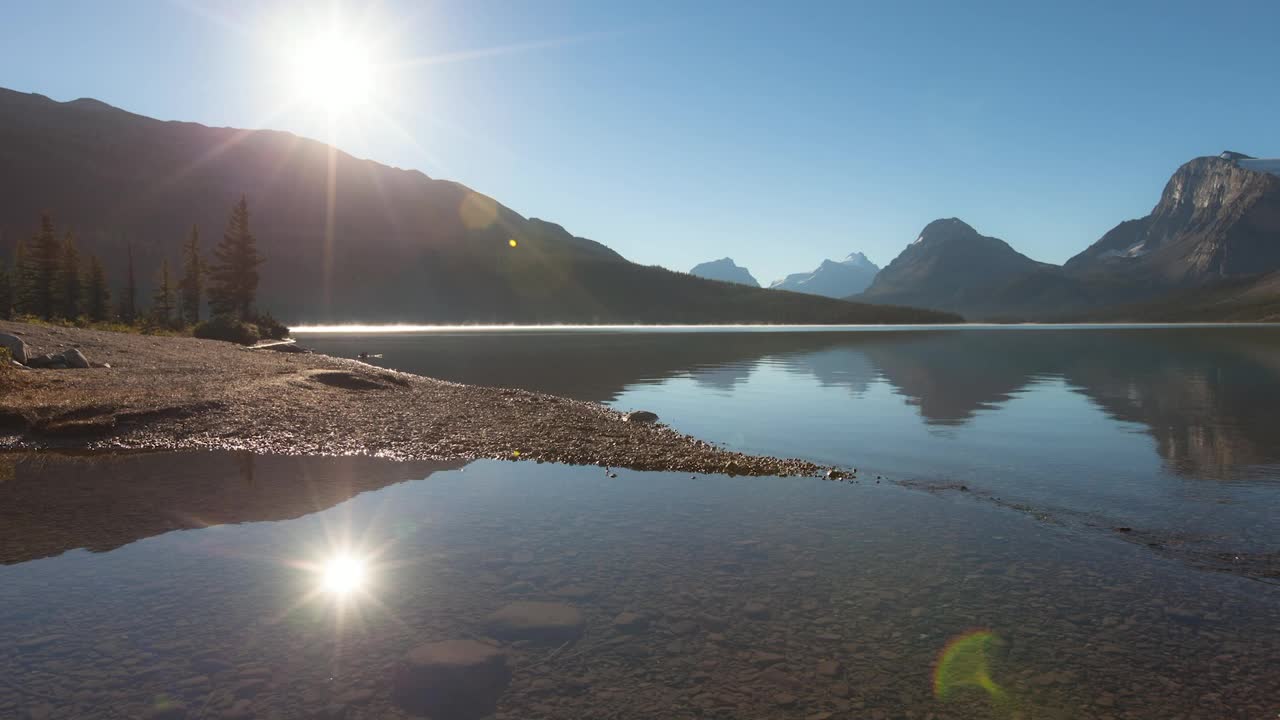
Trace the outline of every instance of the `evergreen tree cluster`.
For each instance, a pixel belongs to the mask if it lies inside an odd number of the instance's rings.
[[[109,322],[177,329],[201,323],[201,306],[206,297],[213,314],[242,322],[254,320],[254,306],[259,279],[258,269],[263,261],[249,227],[248,203],[243,197],[232,210],[226,233],[213,252],[213,261],[208,264],[202,256],[198,230],[195,226],[181,248],[180,276],[174,281],[167,258],[160,263],[148,312],[140,311],[132,243],[126,245],[126,278],[114,308],[111,287],[103,262],[95,255],[82,256],[73,233],[68,230],[59,241],[51,215],[42,214],[39,230],[29,239],[17,242],[8,265],[0,256],[0,320],[21,317],[95,323]]]

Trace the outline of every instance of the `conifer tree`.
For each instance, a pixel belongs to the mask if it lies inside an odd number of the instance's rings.
[[[28,289],[29,275],[29,268],[26,260],[27,254],[25,241],[19,240],[16,245],[13,260],[13,269],[10,279],[13,296],[12,301],[15,315],[29,314],[30,310],[27,304],[30,293]]]
[[[6,262],[0,259],[0,319],[11,319],[13,315],[13,288],[10,274]]]
[[[58,270],[58,313],[64,318],[71,320],[78,318],[83,312],[83,289],[81,277],[81,264],[80,255],[72,234],[68,232],[62,245]]]
[[[136,299],[137,289],[134,268],[134,263],[131,242],[127,247],[127,272],[126,283],[119,301],[118,315],[122,323],[133,324],[137,319]]]
[[[53,318],[58,309],[58,269],[61,257],[61,247],[56,238],[51,217],[47,213],[42,215],[40,231],[32,238],[26,250],[25,257],[21,271],[22,279],[21,287],[22,295],[20,299],[24,312],[45,319]]]
[[[197,325],[200,321],[200,305],[203,293],[203,285],[204,263],[200,256],[198,227],[193,226],[188,240],[183,248],[183,275],[179,283],[179,318],[185,325]]]
[[[164,258],[156,286],[153,292],[151,311],[152,320],[155,324],[165,327],[169,326],[173,323],[174,301],[174,294],[170,276],[168,261]]]
[[[210,278],[209,297],[211,308],[214,314],[229,314],[241,320],[250,319],[259,279],[258,267],[263,261],[256,248],[256,241],[249,229],[249,213],[246,200],[243,196],[232,211],[226,231],[221,241],[214,250],[214,261],[209,271]]]
[[[110,292],[103,266],[100,260],[92,254],[89,258],[87,275],[85,281],[84,296],[85,312],[91,321],[102,322],[109,318],[110,310]]]

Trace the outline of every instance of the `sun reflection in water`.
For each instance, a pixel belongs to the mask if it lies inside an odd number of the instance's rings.
[[[344,596],[363,589],[365,585],[367,576],[367,562],[362,558],[344,552],[337,554],[325,561],[321,567],[321,587],[324,591],[333,595]]]

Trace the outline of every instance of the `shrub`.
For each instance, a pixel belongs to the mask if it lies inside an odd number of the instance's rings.
[[[195,326],[192,334],[198,338],[218,340],[238,343],[244,345],[252,345],[260,339],[259,326],[241,321],[232,316],[226,315],[218,315]]]
[[[270,313],[266,313],[255,318],[253,322],[257,326],[259,333],[262,337],[277,340],[281,340],[289,336],[289,328],[274,318]]]

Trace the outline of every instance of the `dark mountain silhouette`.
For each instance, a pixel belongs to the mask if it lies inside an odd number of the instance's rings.
[[[818,268],[808,273],[794,273],[770,286],[774,289],[787,290],[835,298],[844,298],[862,292],[870,285],[880,269],[860,252],[855,252],[846,257],[843,261],[824,260]]]
[[[984,314],[1005,309],[1004,294],[1011,292],[1008,288],[1038,274],[1057,274],[1056,266],[1035,261],[1019,253],[1002,240],[982,235],[958,218],[934,220],[923,229],[917,239],[887,266],[878,273],[868,289],[856,297],[863,301],[897,304],[908,302],[927,308],[963,308],[977,310]]]
[[[698,264],[689,271],[691,275],[702,278],[719,281],[736,283],[752,287],[760,287],[759,283],[746,268],[738,266],[729,256],[721,259]]]
[[[322,143],[277,131],[212,128],[192,123],[158,121],[87,99],[60,103],[39,95],[0,90],[0,229],[6,248],[34,231],[40,210],[51,210],[59,227],[76,231],[83,252],[100,254],[117,284],[121,282],[126,243],[132,243],[140,278],[147,279],[165,256],[173,264],[193,222],[207,238],[221,235],[230,209],[243,193],[248,197],[253,230],[264,258],[259,306],[291,322],[719,322],[856,323],[949,321],[947,316],[779,293],[715,282],[629,262],[602,244],[575,236],[554,223],[523,217],[490,198],[458,184],[356,158]]]

